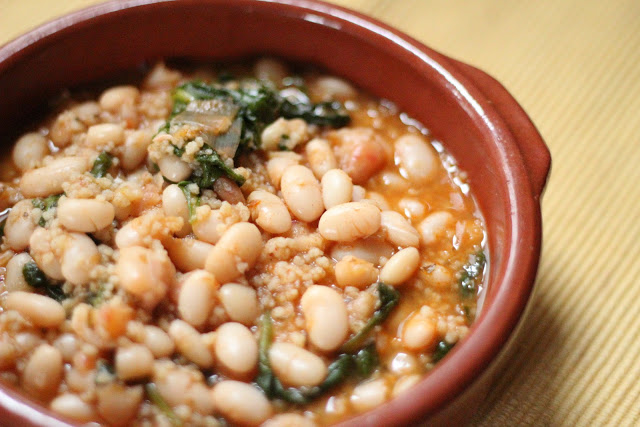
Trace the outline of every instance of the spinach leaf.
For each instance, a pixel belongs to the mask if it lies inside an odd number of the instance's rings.
[[[39,268],[35,262],[29,262],[24,265],[22,271],[25,280],[31,287],[38,288],[43,288],[50,285],[49,281],[43,271]]]
[[[433,362],[435,363],[439,361],[446,356],[451,349],[455,346],[455,343],[451,344],[443,340],[444,341],[439,341],[435,348],[434,353],[432,357]]]
[[[34,208],[38,208],[44,211],[48,210],[54,207],[57,207],[58,202],[62,194],[54,195],[49,196],[44,199],[37,198],[32,200],[32,204]]]
[[[218,153],[206,144],[195,156],[198,165],[190,178],[202,189],[211,188],[216,179],[223,175],[234,181],[238,186],[242,186],[245,181],[244,177],[234,172],[233,169],[226,165]]]
[[[94,162],[93,166],[90,172],[93,176],[97,178],[101,178],[105,176],[112,165],[113,161],[113,156],[107,152],[103,150],[99,155]]]
[[[483,272],[486,261],[485,253],[481,250],[478,252],[470,256],[467,264],[464,265],[458,280],[460,291],[464,299],[465,298],[469,298],[474,296],[477,292],[478,280]]]
[[[196,220],[196,215],[195,211],[196,207],[200,205],[200,199],[199,195],[193,194],[188,187],[193,183],[189,181],[183,181],[177,184],[182,191],[185,197],[187,204],[189,215],[189,222],[192,223]]]
[[[230,89],[197,81],[188,82],[175,89],[173,93],[173,101],[172,118],[186,110],[188,105],[193,101],[217,99],[227,104],[233,104],[237,109],[236,117],[242,120],[242,128],[240,134],[240,152],[247,149],[255,149],[259,147],[261,142],[261,134],[265,127],[281,116],[287,118],[301,118],[309,123],[323,126],[340,127],[347,125],[350,121],[349,113],[340,102],[334,101],[315,104],[311,103],[308,97],[301,90],[295,90],[296,94],[291,96],[291,87],[284,89],[282,93],[277,91],[272,85],[265,81],[247,80],[240,83],[240,89]],[[170,126],[169,122],[159,130],[169,132]]]
[[[351,337],[341,348],[345,353],[352,353],[361,348],[368,337],[373,328],[383,323],[398,303],[400,296],[399,292],[392,287],[380,282],[379,281],[377,289],[380,301],[380,306],[374,313],[361,330]]]
[[[336,101],[326,102],[315,104],[308,102],[293,102],[288,99],[282,103],[282,116],[286,118],[300,118],[309,123],[324,126],[328,126],[336,128],[342,127],[348,125],[351,119],[347,111],[341,103]]]
[[[63,194],[57,195],[51,195],[44,199],[37,198],[32,200],[32,205],[36,208],[40,209],[43,213],[52,208],[57,206],[59,199]],[[41,216],[38,222],[39,226],[43,227],[47,224],[43,216]]]
[[[167,417],[173,426],[179,427],[183,425],[183,421],[177,416],[171,407],[162,396],[159,392],[155,384],[150,382],[150,383],[145,384],[145,389],[147,396],[152,403]]]
[[[271,368],[268,354],[273,338],[273,328],[270,313],[266,312],[262,317],[260,323],[259,357],[258,374],[255,381],[269,399],[281,399],[289,403],[301,405],[309,403],[329,390],[345,381],[354,370],[354,365],[359,374],[364,377],[369,377],[377,365],[378,358],[374,344],[363,349],[357,354],[340,354],[329,366],[326,378],[320,385],[313,387],[304,387],[296,388],[283,386]]]
[[[370,376],[378,365],[379,361],[375,343],[372,342],[360,350],[355,354],[355,363],[358,374],[362,377],[366,378]]]
[[[36,263],[32,261],[27,263],[23,266],[22,273],[25,280],[32,288],[41,289],[48,296],[56,301],[60,302],[69,297],[64,293],[60,284],[52,283],[42,270],[38,267]]]

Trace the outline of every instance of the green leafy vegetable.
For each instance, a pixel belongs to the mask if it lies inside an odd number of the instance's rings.
[[[215,180],[224,175],[234,181],[238,186],[242,186],[245,182],[245,178],[237,173],[225,163],[215,150],[210,147],[205,145],[195,156],[198,165],[190,178],[201,188],[211,188]]]
[[[458,283],[461,293],[464,298],[470,298],[477,294],[478,281],[484,269],[486,258],[482,250],[470,256],[467,264],[463,268],[460,274]]]
[[[447,355],[450,350],[454,347],[455,343],[450,344],[443,340],[437,343],[436,348],[432,357],[432,359],[434,363],[439,361]]]
[[[311,124],[316,124],[322,126],[328,126],[336,128],[348,125],[350,121],[350,117],[347,111],[341,103],[336,101],[313,104],[309,102],[292,102],[286,99],[282,105],[282,116],[286,118],[300,118]]]
[[[284,387],[271,368],[268,354],[273,338],[273,327],[270,313],[266,311],[261,318],[259,348],[259,370],[255,381],[269,399],[281,399],[287,402],[300,405],[307,404],[329,390],[345,381],[354,370],[363,377],[369,377],[378,364],[378,358],[374,343],[362,349],[356,354],[342,353],[329,366],[326,378],[320,385],[313,387]]]
[[[173,152],[177,157],[181,157],[184,153],[185,152],[185,148],[183,147],[179,147],[175,145],[173,145]]]
[[[177,184],[182,191],[185,197],[187,204],[189,215],[189,222],[192,223],[196,220],[196,215],[195,211],[196,207],[200,205],[200,197],[197,195],[192,193],[188,187],[193,183],[189,181],[183,181]]]
[[[287,118],[301,118],[310,123],[323,126],[340,127],[347,125],[350,121],[350,117],[347,111],[341,103],[336,101],[313,104],[301,90],[289,87],[279,93],[270,83],[263,81],[248,80],[240,82],[240,88],[233,89],[207,84],[197,81],[188,82],[175,89],[173,95],[174,104],[171,115],[172,119],[187,110],[194,101],[201,101],[215,99],[221,101],[223,105],[234,106],[238,109],[236,117],[241,118],[241,127],[240,136],[241,148],[255,149],[260,146],[260,136],[265,127],[281,116]],[[169,122],[159,130],[168,132],[171,127]]]
[[[93,166],[90,172],[93,176],[97,178],[101,178],[105,176],[112,165],[113,161],[113,156],[107,152],[103,150],[99,155],[94,162]]]
[[[4,236],[4,230],[7,220],[6,216],[0,223],[0,238]]]
[[[151,402],[168,418],[172,425],[179,427],[183,425],[183,421],[177,416],[171,407],[160,394],[155,384],[153,383],[147,383],[145,386],[145,390],[148,397]]]
[[[39,268],[35,262],[29,262],[24,265],[22,271],[25,280],[31,287],[38,288],[43,288],[50,285],[49,281],[43,271]]]
[[[47,211],[52,208],[57,207],[58,202],[62,194],[52,195],[44,199],[37,198],[32,200],[32,205],[36,208],[40,209],[43,213]],[[46,222],[43,216],[41,216],[37,224],[42,227],[46,226]]]
[[[356,369],[358,373],[361,377],[369,377],[373,372],[378,365],[379,361],[375,343],[372,342],[360,350],[355,354],[355,359]]]
[[[28,284],[34,288],[41,289],[47,296],[60,302],[68,297],[62,290],[60,284],[52,283],[42,270],[38,267],[36,263],[32,261],[27,263],[23,266],[22,273],[25,280]]]
[[[36,208],[40,208],[43,212],[57,206],[59,200],[62,194],[57,195],[51,195],[44,199],[37,198],[32,200],[32,205]]]
[[[342,351],[348,353],[352,353],[361,348],[368,337],[373,328],[383,323],[398,303],[400,295],[399,292],[392,287],[380,282],[379,281],[377,289],[380,301],[380,306],[374,313],[364,326],[342,346]]]

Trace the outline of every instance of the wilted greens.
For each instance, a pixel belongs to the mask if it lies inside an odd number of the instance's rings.
[[[94,162],[93,166],[90,172],[94,177],[99,178],[105,177],[108,171],[111,167],[113,163],[113,156],[107,152],[103,150],[98,156]]]
[[[484,269],[486,258],[482,250],[470,256],[468,262],[463,267],[458,280],[460,291],[464,298],[470,298],[476,295],[478,286],[478,280]]]
[[[300,405],[308,403],[332,388],[342,383],[354,373],[363,378],[369,377],[375,370],[379,363],[375,342],[364,344],[371,330],[376,326],[382,323],[399,301],[399,293],[394,289],[382,283],[378,283],[378,291],[380,296],[381,306],[358,334],[354,335],[342,348],[342,353],[329,365],[327,377],[320,385],[313,387],[284,387],[271,368],[268,354],[273,338],[273,327],[270,313],[266,312],[261,319],[259,349],[259,373],[255,380],[257,384],[270,399],[281,399],[287,402]]]

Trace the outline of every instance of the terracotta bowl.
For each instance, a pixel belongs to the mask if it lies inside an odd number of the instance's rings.
[[[19,128],[52,96],[66,88],[106,78],[160,58],[231,60],[259,54],[270,54],[290,60],[315,64],[347,79],[379,97],[390,99],[407,113],[427,126],[455,157],[469,176],[472,188],[487,224],[490,266],[483,306],[470,334],[409,393],[341,424],[346,426],[381,425],[405,425],[424,421],[430,424],[458,424],[467,419],[482,400],[496,371],[495,366],[522,318],[531,295],[539,260],[541,241],[540,199],[550,167],[550,154],[537,131],[520,106],[498,82],[481,71],[440,54],[378,21],[343,8],[309,0],[254,1],[250,0],[193,0],[189,1],[131,0],[106,3],[77,12],[42,26],[0,48],[0,127],[5,133]],[[4,386],[0,390],[0,424],[52,426],[69,423],[14,390]]]

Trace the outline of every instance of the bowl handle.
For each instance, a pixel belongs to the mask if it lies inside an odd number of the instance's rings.
[[[478,88],[487,98],[507,124],[524,159],[525,167],[529,176],[535,196],[541,197],[549,175],[551,164],[551,155],[540,134],[520,105],[498,81],[481,70],[456,60],[450,59],[454,66]]]

